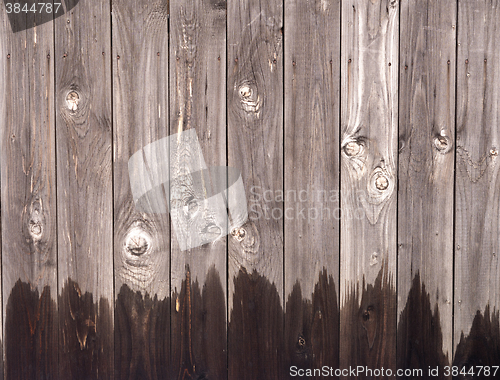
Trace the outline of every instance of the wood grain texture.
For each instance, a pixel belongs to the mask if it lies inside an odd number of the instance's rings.
[[[340,367],[345,368],[368,362],[372,368],[395,368],[396,322],[395,298],[395,292],[385,288],[395,289],[396,257],[397,135],[398,121],[398,25],[399,5],[397,1],[347,1],[342,3],[342,26],[341,85],[342,90],[341,113],[341,204],[342,211],[341,232],[341,288]],[[358,304],[365,309],[355,313],[356,308],[344,305],[352,305],[352,297],[358,297]],[[364,327],[364,333],[360,337],[361,341],[352,340],[360,326]],[[372,289],[376,277],[378,282]]]
[[[280,352],[276,353],[271,350],[280,345],[275,340],[283,329],[276,330],[276,326],[282,326],[283,320],[275,320],[281,315],[276,308],[275,301],[268,292],[263,291],[266,285],[261,282],[262,277],[275,287],[279,298],[279,303],[283,308],[283,219],[283,202],[272,196],[271,201],[264,204],[268,211],[251,209],[260,203],[252,202],[252,193],[268,191],[283,191],[283,34],[282,25],[283,15],[282,2],[275,0],[264,2],[253,0],[228,2],[228,75],[227,96],[228,118],[228,165],[237,168],[241,171],[246,193],[249,198],[249,221],[229,239],[228,274],[229,348],[229,378],[254,379],[280,379]],[[259,335],[267,344],[250,345],[249,335],[237,336],[238,332],[250,327],[250,323],[263,324]],[[234,312],[243,313],[242,319],[233,319],[233,305],[238,305]],[[237,286],[242,286],[247,280],[247,288],[242,292],[237,292]],[[269,310],[269,314],[261,314],[259,310]]]
[[[458,5],[457,105],[456,189],[455,194],[455,268],[454,343],[458,344],[462,333],[466,334],[471,330],[473,319],[478,311],[483,312],[487,305],[494,313],[500,306],[500,267],[499,263],[500,247],[500,168],[499,164],[500,134],[499,124],[500,110],[500,68],[499,64],[500,48],[500,1],[460,1]]]
[[[0,103],[1,149],[2,256],[3,318],[5,326],[6,377],[11,378],[47,378],[55,376],[57,371],[58,333],[56,296],[57,288],[56,214],[54,90],[54,65],[53,24],[34,27],[41,19],[42,15],[25,15],[24,23],[29,29],[19,33],[12,33],[3,2],[0,6]]]
[[[142,2],[122,0],[113,2],[112,23],[113,71],[114,219],[114,256],[116,309],[115,314],[115,379],[143,378],[157,379],[168,378],[170,349],[170,299],[169,295],[170,257],[170,227],[168,214],[145,214],[136,209],[132,197],[130,181],[143,181],[143,178],[129,178],[128,160],[137,151],[149,144],[168,135],[169,106],[168,99],[168,1]],[[158,162],[166,157],[157,157]]]
[[[309,2],[286,0],[285,5],[285,94],[285,144],[284,148],[285,178],[284,216],[285,232],[285,298],[287,302],[285,330],[287,357],[290,364],[300,362],[302,368],[320,368],[324,365],[338,367],[338,300],[332,303],[331,296],[337,298],[339,286],[339,231],[340,227],[339,180],[339,115],[340,99],[339,95],[340,25],[340,1],[315,1]],[[302,298],[312,301],[313,293],[317,299],[322,297],[326,302],[316,302],[313,308],[302,302]],[[313,330],[321,330],[322,334],[314,335]],[[333,294],[320,294],[329,291]],[[323,309],[332,306],[330,311]]]
[[[414,277],[418,274],[428,293],[432,309],[438,308],[443,339],[443,347],[423,348],[424,351],[433,352],[441,349],[450,361],[452,352],[453,307],[453,221],[455,106],[456,1],[433,2],[422,0],[401,3],[401,16],[399,108],[398,240],[398,316],[406,307],[408,317],[426,308],[418,302],[408,306],[406,302]],[[409,334],[405,333],[398,338],[398,368],[407,368],[404,358],[413,357],[409,350],[416,349],[424,340],[416,336],[414,342],[403,341]],[[421,328],[405,323],[409,329],[425,332],[423,326],[430,325],[428,320],[420,319]],[[420,368],[428,368],[428,363],[420,362]]]
[[[57,192],[59,313],[61,328],[59,366],[61,378],[113,378],[113,302],[113,249],[112,154],[110,30],[111,25],[109,3],[80,2],[74,9],[55,20],[55,55],[56,77],[55,88],[57,139]]]
[[[200,222],[200,234],[213,232],[216,239],[212,242],[182,251],[178,239],[185,239],[188,245],[190,236],[172,230],[171,258],[172,320],[171,328],[172,340],[172,368],[177,379],[199,378],[227,379],[226,316],[225,300],[226,296],[226,260],[227,238],[219,233],[226,228],[227,220],[220,221],[204,201],[210,185],[205,183],[201,189],[195,189],[189,175],[187,180],[179,182],[176,177],[195,167],[226,166],[226,0],[203,1],[199,0],[170,0],[170,135],[195,128],[201,150],[185,149],[179,145],[176,151],[171,146],[171,180],[174,186],[170,189],[171,203],[190,208],[194,213],[180,215],[187,227]]]

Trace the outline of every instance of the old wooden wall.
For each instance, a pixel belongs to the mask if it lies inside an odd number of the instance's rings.
[[[1,289],[0,376],[9,379],[285,379],[291,377],[290,367],[344,369],[360,365],[373,369],[439,369],[438,378],[447,378],[445,366],[500,366],[500,0],[244,0],[64,1],[58,14],[7,13],[13,1],[0,2]],[[194,127],[207,165],[236,167],[243,176],[250,218],[243,226],[209,244],[182,252],[169,215],[145,213],[135,209],[127,165],[133,153],[162,138]]]

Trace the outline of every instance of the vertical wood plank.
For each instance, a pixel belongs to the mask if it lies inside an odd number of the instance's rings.
[[[23,21],[24,30],[13,33],[9,24],[4,2],[0,6],[0,99],[1,151],[2,256],[3,315],[5,336],[6,378],[49,378],[57,376],[58,355],[57,292],[55,150],[53,35],[53,23],[36,26],[43,16],[28,14]]]
[[[228,364],[229,378],[248,379],[282,379],[283,325],[283,222],[283,203],[274,196],[276,191],[283,191],[283,32],[282,28],[283,12],[281,0],[262,2],[254,0],[228,2],[228,88],[227,92],[228,114],[228,165],[238,168],[241,172],[249,204],[249,221],[234,233],[229,240],[228,272],[229,350]],[[268,203],[257,197],[265,191],[273,192]]]
[[[340,227],[339,180],[339,126],[340,20],[340,1],[315,1],[309,2],[286,0],[285,5],[285,150],[284,154],[285,170],[285,195],[284,199],[285,247],[285,340],[286,369],[295,366],[299,368],[320,368],[325,365],[338,368],[339,326],[338,303],[339,275],[339,231]]]
[[[57,178],[58,260],[60,337],[59,377],[76,379],[97,378],[113,378],[113,267],[112,244],[113,240],[112,157],[110,29],[110,12],[109,3],[80,2],[75,8],[55,20],[56,114],[57,136]]]
[[[498,331],[494,334],[486,328],[490,310],[496,315],[496,323],[498,327],[498,312],[500,305],[500,268],[499,264],[500,246],[500,171],[499,166],[500,132],[499,128],[500,106],[500,1],[485,0],[481,1],[459,1],[458,10],[457,102],[457,128],[455,210],[456,215],[455,230],[455,269],[454,344],[458,346],[456,365],[498,365],[498,346],[494,349],[485,347],[480,356],[471,349],[475,334],[496,336],[497,345],[499,340]],[[463,340],[470,334],[472,340]],[[496,340],[490,339],[491,344]]]
[[[181,214],[186,226],[193,226],[199,222],[200,233],[216,237],[225,227],[226,219],[221,226],[205,201],[209,185],[204,185],[202,193],[197,190],[189,180],[179,182],[177,175],[182,175],[188,168],[201,167],[226,166],[226,110],[225,101],[226,85],[226,0],[171,0],[170,5],[171,34],[170,39],[170,134],[178,134],[194,128],[202,151],[194,151],[191,147],[171,146],[171,160],[170,177],[173,185],[170,190],[171,204],[179,204],[192,210],[193,216]],[[172,366],[175,378],[181,379],[194,378],[227,379],[226,299],[226,260],[227,238],[221,234],[215,241],[181,251],[181,243],[188,245],[193,237],[175,229],[178,225],[172,228],[171,260],[172,318],[171,330]],[[186,140],[177,138],[173,144]],[[186,239],[182,243],[177,239]]]
[[[342,3],[342,27],[341,84],[342,91],[341,118],[341,204],[342,211],[341,230],[341,317],[340,368],[359,365],[395,370],[396,328],[396,295],[395,290],[396,256],[397,141],[398,119],[398,49],[399,3],[394,0],[357,1],[351,0]]]
[[[170,301],[169,294],[170,228],[168,214],[143,213],[135,207],[131,191],[131,181],[145,182],[146,178],[129,178],[128,160],[136,152],[153,142],[168,135],[168,119],[169,115],[168,94],[168,1],[162,0],[147,3],[125,0],[113,1],[112,18],[113,76],[114,212],[114,258],[115,280],[115,379],[170,379]],[[160,163],[166,157],[156,157]]]
[[[423,368],[449,365],[452,358],[453,302],[453,222],[455,102],[456,27],[456,0],[435,2],[422,0],[401,3],[400,78],[399,138],[398,245],[398,368]]]

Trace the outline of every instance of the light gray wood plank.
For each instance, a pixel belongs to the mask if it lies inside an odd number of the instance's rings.
[[[57,293],[56,208],[54,91],[54,61],[53,26],[50,22],[36,27],[42,16],[29,14],[23,20],[23,30],[13,34],[5,6],[3,2],[0,6],[0,98],[1,152],[2,256],[3,319],[5,323],[5,340],[6,376],[49,377],[56,375],[58,346]],[[39,313],[39,318],[34,318],[34,313]]]
[[[170,177],[171,208],[182,206],[190,211],[178,213],[179,218],[172,222],[171,240],[172,352],[172,368],[175,374],[197,378],[206,376],[221,379],[227,378],[226,320],[226,265],[227,239],[222,230],[227,230],[227,217],[219,218],[211,200],[204,202],[210,195],[211,183],[204,182],[200,188],[196,187],[196,175],[189,174],[184,178],[178,178],[197,166],[213,171],[215,166],[226,166],[226,1],[212,0],[170,0],[170,134],[179,136],[188,131],[195,132],[197,137],[193,140],[173,140],[170,149],[171,164]],[[202,236],[209,242],[199,245],[192,242]],[[190,245],[190,249],[182,250],[184,244]],[[184,142],[193,146],[181,147]]]
[[[273,0],[265,2],[246,0],[228,2],[228,81],[227,90],[228,124],[228,165],[241,170],[249,207],[249,220],[229,238],[228,275],[229,349],[229,378],[254,379],[280,379],[281,361],[283,287],[283,221],[280,216],[283,212],[283,203],[273,195],[283,190],[283,9],[281,1]],[[255,194],[262,194],[265,190],[273,193],[270,202],[258,201]],[[257,332],[249,330],[254,324],[261,327]]]
[[[58,249],[59,309],[61,332],[60,378],[113,378],[113,213],[111,93],[111,23],[109,3],[80,2],[74,9],[55,20],[56,112]]]
[[[456,1],[444,1],[436,2],[421,0],[401,3],[400,77],[399,136],[398,253],[398,319],[406,308],[408,317],[417,312],[422,312],[421,326],[432,323],[429,319],[437,308],[439,312],[439,324],[442,335],[442,347],[432,347],[452,359],[453,287],[453,221],[455,106]],[[415,332],[424,333],[424,329],[407,324],[407,329],[399,333],[398,358],[420,357],[423,361],[423,354],[417,355],[415,342],[410,336],[427,344],[431,341]],[[408,299],[413,280],[418,275],[429,297],[429,305],[417,303],[416,299]],[[427,364],[420,361],[421,368],[427,368]],[[431,346],[422,349],[431,351]]]
[[[338,366],[338,314],[340,211],[339,180],[339,116],[340,98],[339,89],[340,67],[340,1],[314,1],[310,2],[287,0],[285,4],[285,114],[285,150],[284,154],[285,172],[284,222],[285,226],[285,297],[286,305],[285,336],[286,352],[290,365],[301,363],[301,358],[312,368],[320,368],[324,365]],[[328,287],[323,287],[322,275],[328,280]],[[301,339],[300,349],[297,354],[297,342]],[[294,298],[298,296],[301,302],[297,304]],[[310,309],[307,302],[315,304]]]
[[[459,343],[461,334],[468,335],[476,312],[484,313],[485,308],[488,304],[491,310],[500,308],[500,267],[498,258],[500,254],[500,174],[498,153],[500,148],[499,110],[500,104],[500,1],[459,1],[458,20],[457,93],[457,129],[455,211],[456,215],[455,230],[455,269],[454,342],[455,346]]]
[[[341,204],[342,211],[341,230],[341,286],[340,368],[365,364],[372,368],[395,368],[396,318],[396,210],[398,103],[398,73],[399,5],[397,1],[381,0],[367,2],[351,0],[342,3],[341,110]]]
[[[128,162],[133,154],[155,141],[168,136],[169,105],[168,98],[168,1],[142,2],[120,0],[112,3],[113,54],[113,98],[114,192],[114,251],[115,297],[117,304],[115,311],[115,378],[134,378],[141,375],[153,378],[165,378],[171,375],[165,371],[169,367],[170,338],[169,288],[170,266],[170,226],[168,213],[148,213],[136,208],[131,190],[131,181],[145,182],[146,178],[130,177]],[[158,156],[158,163],[167,158]]]

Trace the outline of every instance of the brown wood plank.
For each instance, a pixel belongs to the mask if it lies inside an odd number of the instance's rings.
[[[172,365],[173,375],[178,379],[198,378],[227,379],[226,298],[226,259],[227,237],[221,233],[226,227],[226,218],[219,220],[205,201],[210,185],[205,182],[201,188],[194,187],[195,176],[187,173],[197,167],[226,166],[226,110],[225,101],[226,85],[226,1],[172,0],[170,6],[170,134],[185,135],[185,131],[195,131],[200,149],[196,149],[195,140],[173,139],[170,150],[171,205],[190,208],[188,214],[181,213],[179,222],[172,220],[171,245],[171,312],[172,318],[171,329]],[[201,245],[193,242],[200,235],[206,235],[208,241],[212,238],[217,240]],[[190,142],[195,145],[181,148],[181,143]],[[194,244],[191,248],[184,250],[184,244]],[[189,174],[179,180],[177,175]],[[180,231],[185,225],[187,230]]]
[[[131,156],[149,144],[168,135],[168,1],[162,0],[148,3],[125,0],[119,0],[112,3],[113,59],[114,202],[114,220],[115,318],[115,379],[170,379],[170,301],[169,294],[170,228],[168,214],[145,213],[135,207],[130,181],[143,181],[146,179],[129,176],[128,161]]]
[[[53,24],[49,23],[34,27],[41,21],[42,15],[27,14],[21,22],[22,31],[13,33],[7,17],[7,10],[3,1],[0,5],[0,99],[1,151],[2,257],[3,313],[5,345],[5,377],[14,379],[43,378],[53,378],[57,376],[58,355],[57,290],[56,212],[54,90],[54,63]]]
[[[500,267],[499,263],[500,249],[500,173],[498,152],[500,148],[500,130],[498,126],[500,114],[500,67],[499,63],[500,49],[500,1],[459,1],[458,10],[457,102],[457,128],[455,210],[456,215],[455,230],[455,264],[454,343],[457,347],[455,365],[497,365],[500,355],[498,327],[498,312],[500,305]],[[480,339],[486,343],[483,350],[474,352],[470,347],[480,348],[473,342]],[[493,327],[496,318],[496,334],[487,328],[492,311]],[[473,339],[464,339],[470,334]]]
[[[339,164],[339,115],[340,99],[339,95],[340,49],[340,0],[310,2],[285,0],[285,98],[285,195],[284,205],[285,243],[285,298],[286,302],[285,325],[285,369],[296,367],[304,369],[328,366],[338,368],[339,326],[338,294],[339,284],[339,231],[340,227]]]
[[[253,0],[228,2],[228,84],[227,88],[228,118],[228,165],[235,167],[241,171],[249,206],[249,221],[234,233],[229,240],[228,273],[228,305],[229,319],[228,354],[229,378],[248,379],[280,379],[283,375],[283,247],[283,220],[279,218],[283,211],[283,203],[271,196],[271,202],[261,203],[254,194],[269,190],[273,193],[283,190],[283,36],[282,24],[283,16],[282,2],[275,0],[264,2]],[[265,216],[260,206],[269,208]],[[279,217],[272,218],[272,212]]]
[[[55,20],[55,59],[56,77],[55,92],[57,137],[56,142],[57,160],[58,273],[60,334],[59,377],[76,379],[99,378],[113,378],[113,237],[111,87],[111,24],[109,3],[91,2],[80,2],[74,9]]]
[[[341,121],[341,205],[342,212],[341,229],[341,287],[340,368],[363,365],[373,369],[382,368],[395,370],[396,328],[396,210],[397,168],[398,93],[398,47],[399,5],[397,1],[381,0],[367,2],[352,0],[342,2],[342,25],[341,86],[342,90]]]
[[[455,102],[456,27],[456,1],[418,1],[401,3],[399,138],[398,245],[398,368],[420,368],[426,370],[430,367],[449,365],[452,358],[453,302],[453,222]]]

